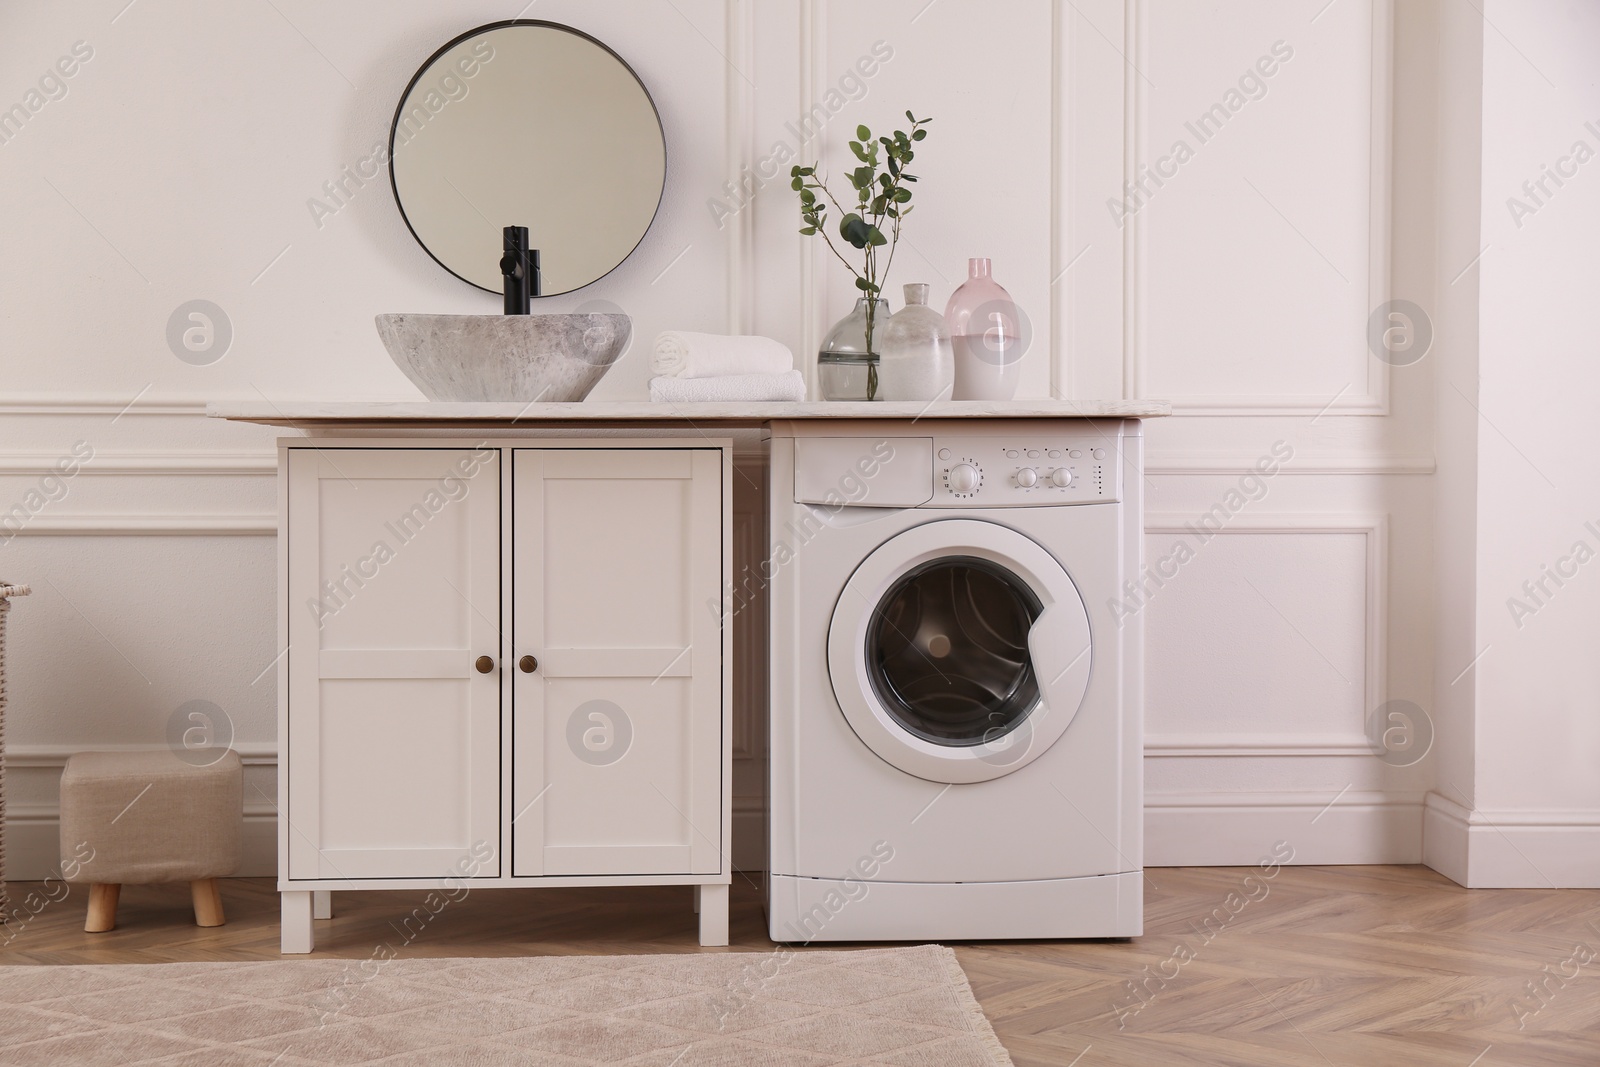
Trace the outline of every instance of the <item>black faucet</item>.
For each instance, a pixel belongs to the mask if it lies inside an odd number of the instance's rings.
[[[500,265],[504,281],[504,314],[509,315],[530,315],[531,298],[542,295],[539,249],[528,248],[529,232],[527,227],[509,226],[503,229],[503,254]]]

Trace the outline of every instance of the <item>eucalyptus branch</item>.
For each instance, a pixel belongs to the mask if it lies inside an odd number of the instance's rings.
[[[929,119],[918,119],[907,110],[911,131],[895,130],[892,136],[875,138],[866,125],[859,125],[849,147],[861,165],[846,174],[857,196],[857,210],[847,212],[826,182],[817,176],[818,163],[791,168],[791,187],[799,194],[802,236],[821,234],[828,247],[854,277],[856,286],[867,302],[865,341],[871,354],[877,307],[897,249],[904,215],[909,214],[912,191],[906,186],[918,179],[905,169],[915,157],[913,144],[926,138]],[[840,213],[837,225],[840,238],[862,254],[862,269],[857,269],[834,244],[826,228],[829,203]],[[868,399],[875,395],[876,367],[869,366]],[[886,244],[890,250],[880,272],[879,249]],[[818,200],[818,191],[826,200]],[[886,224],[891,234],[884,234]]]

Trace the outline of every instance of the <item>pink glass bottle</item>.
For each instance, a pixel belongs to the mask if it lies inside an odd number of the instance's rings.
[[[944,312],[951,332],[955,370],[952,400],[1008,400],[1014,398],[1020,379],[1021,360],[1025,350],[1024,320],[1020,310],[1005,290],[992,279],[989,258],[971,258],[969,262],[969,278],[953,294]]]

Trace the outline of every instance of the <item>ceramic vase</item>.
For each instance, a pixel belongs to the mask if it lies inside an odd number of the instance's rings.
[[[969,277],[952,295],[944,315],[951,334],[954,359],[954,382],[952,398],[958,400],[1008,400],[1014,398],[1020,379],[1020,364],[1027,343],[1023,335],[1025,324],[1020,311],[1005,289],[992,279],[989,258],[969,259]]]
[[[867,297],[860,297],[851,312],[837,323],[825,337],[818,354],[818,377],[821,394],[824,400],[858,401],[879,399],[879,355],[882,337],[890,318],[888,302],[880,297],[876,300],[873,315],[873,335],[870,342],[867,336]]]
[[[929,285],[919,283],[904,285],[905,306],[890,318],[879,345],[879,396],[886,401],[930,401],[950,398],[954,379],[954,358],[950,332],[943,316],[926,305]]]

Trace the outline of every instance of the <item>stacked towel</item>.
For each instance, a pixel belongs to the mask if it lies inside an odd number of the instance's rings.
[[[804,380],[799,371],[792,369],[780,374],[763,373],[723,375],[715,377],[697,378],[655,377],[650,380],[651,401],[669,403],[726,402],[799,402],[805,400],[806,388]]]
[[[651,400],[668,403],[798,401],[805,400],[805,381],[794,368],[791,350],[778,341],[760,336],[730,336],[681,331],[667,331],[657,336],[650,367],[655,374],[650,383]]]
[[[793,368],[792,352],[780,342],[763,336],[733,336],[681,331],[666,331],[657,336],[650,368],[655,375],[678,378],[709,378],[727,375],[782,374]]]

